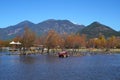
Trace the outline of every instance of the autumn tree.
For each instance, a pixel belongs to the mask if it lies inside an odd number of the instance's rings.
[[[13,38],[13,41],[18,42],[18,41],[21,42],[22,40],[21,36],[15,36],[17,37]]]
[[[48,31],[48,34],[46,36],[45,45],[48,49],[47,53],[49,53],[49,50],[52,48],[57,48],[55,47],[59,46],[59,42],[61,41],[58,33],[53,30]]]
[[[64,34],[60,34],[60,39],[61,37],[60,41],[60,45],[59,43],[61,49],[64,50],[66,47],[66,42],[68,41],[66,41],[68,34],[66,33],[62,33]]]
[[[79,48],[87,46],[86,45],[86,39],[85,35],[81,35],[81,36],[78,34],[71,34],[66,37],[66,41],[65,44],[66,42],[66,47],[71,48]]]
[[[77,44],[80,44],[79,48],[85,48],[86,46],[86,35],[82,34],[83,35],[77,35],[79,43]]]
[[[0,43],[1,47],[7,47],[11,45],[9,43],[11,42],[8,40],[5,41],[1,40]]]
[[[87,46],[91,47],[92,48],[105,48],[106,46],[107,41],[106,40],[104,36],[102,35],[101,35],[97,38],[93,38],[89,40]]]
[[[73,46],[74,34],[70,34],[66,36],[65,43],[65,47],[68,48],[73,48]]]
[[[100,35],[98,39],[99,42],[98,47],[99,48],[105,48],[106,46],[106,40],[104,36],[105,35]]]
[[[110,48],[115,48],[116,47],[118,43],[117,44],[117,40],[115,36],[110,37],[107,41],[107,47]]]
[[[31,47],[32,46],[33,46],[36,36],[34,32],[27,27],[25,27],[24,32],[21,38],[22,38],[21,43],[22,41],[22,45],[24,49],[27,48]]]
[[[39,48],[41,51],[42,54],[44,51],[46,39],[46,34],[45,36],[44,34],[36,38],[35,43],[36,46],[39,47]]]
[[[3,42],[4,41],[0,40],[0,47],[3,47]]]
[[[58,48],[63,50],[65,47],[65,41],[63,37],[63,35],[59,34],[57,34],[55,43],[56,45],[56,50]]]
[[[117,43],[116,48],[120,48],[120,37],[116,37],[116,45]]]

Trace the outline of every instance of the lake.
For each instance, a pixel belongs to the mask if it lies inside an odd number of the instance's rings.
[[[4,55],[0,56],[0,80],[120,80],[120,54],[117,54],[105,55],[100,54],[98,55],[87,56],[77,57],[59,58],[55,56],[43,55],[29,55],[25,56],[13,55]]]

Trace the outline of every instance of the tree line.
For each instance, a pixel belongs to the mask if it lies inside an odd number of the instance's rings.
[[[23,46],[23,49],[29,48],[33,46],[41,46],[41,44],[43,49],[46,48],[48,49],[47,53],[48,51],[48,54],[50,49],[63,49],[61,50],[67,49],[71,49],[75,50],[73,49],[88,48],[99,48],[97,49],[101,48],[99,49],[104,48],[120,48],[120,38],[118,37],[113,36],[108,38],[105,38],[104,35],[101,35],[97,38],[87,39],[86,35],[82,34],[76,34],[72,33],[70,34],[64,33],[60,34],[58,33],[54,30],[50,30],[46,33],[40,36],[37,36],[35,32],[34,32],[30,29],[27,26],[24,30],[24,33],[22,35],[18,36],[17,36],[13,39],[12,40],[14,40],[16,42],[18,41],[22,43],[21,46],[22,48]],[[7,47],[12,45],[9,44],[11,40],[9,41],[6,41],[0,40],[0,46],[3,47]]]

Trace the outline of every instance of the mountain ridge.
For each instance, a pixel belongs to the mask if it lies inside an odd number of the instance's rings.
[[[83,34],[87,35],[87,37],[92,38],[98,37],[101,34],[105,36],[105,37],[109,37],[113,35],[118,36],[120,36],[120,32],[116,31],[108,26],[107,26],[96,21],[92,23],[87,26],[76,24],[75,24],[68,20],[61,20],[50,19],[43,21],[36,24],[30,21],[26,20],[23,21],[14,25],[6,27],[7,28],[0,28],[0,39],[4,40],[8,40],[14,38],[16,36],[22,35],[24,31],[24,28],[27,27],[28,27],[33,31],[39,36],[49,31],[50,30],[54,30],[59,33],[64,33],[64,32],[68,34],[72,33],[76,33]]]
[[[115,36],[120,36],[120,32],[118,32],[108,26],[105,25],[95,21],[96,22],[94,22],[87,26],[83,29],[80,31],[77,32],[81,34],[85,34],[90,38],[94,38],[100,36],[98,35],[103,35],[107,38],[108,37],[110,37],[114,35]]]
[[[36,35],[41,35],[49,31],[50,30],[54,30],[58,32],[58,33],[62,33],[64,32],[68,33],[68,34],[77,32],[78,29],[80,29],[84,28],[84,25],[79,25],[75,24],[68,20],[60,20],[51,19],[47,20],[40,22],[36,24],[30,21],[26,20],[19,23],[15,25],[9,26],[5,28],[1,28],[0,31],[0,35],[1,33],[0,39],[6,40],[11,39],[18,35],[22,35],[23,31],[24,33],[24,28],[27,27],[28,27],[32,30],[38,34]]]

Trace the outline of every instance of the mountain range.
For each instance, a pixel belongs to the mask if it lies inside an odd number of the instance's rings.
[[[31,22],[27,20],[25,21],[23,21],[15,25],[6,27],[7,28],[0,28],[0,39],[3,40],[8,40],[14,38],[16,36],[22,35],[24,31],[24,28],[27,27],[28,27],[33,31],[39,36],[49,31],[50,30],[54,30],[58,32],[59,33],[64,33],[64,32],[69,34],[72,33],[86,34],[88,38],[98,37],[99,34],[103,34],[105,37],[109,37],[113,35],[118,36],[120,36],[120,32],[116,31],[109,27],[98,22],[94,22],[87,26],[76,24],[75,24],[68,20],[62,20],[48,19],[50,20],[46,20],[37,24]]]

